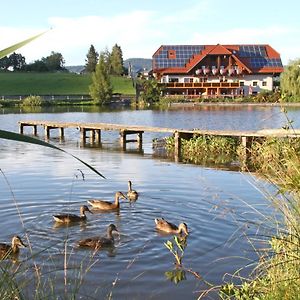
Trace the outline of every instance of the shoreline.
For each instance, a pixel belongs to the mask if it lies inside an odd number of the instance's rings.
[[[214,102],[216,103],[210,102],[187,102],[185,103],[179,102],[175,103],[169,103],[168,107],[186,107],[205,106],[263,106],[261,107],[268,106],[272,106],[279,107],[284,106],[293,107],[300,107],[300,103],[257,103],[253,102],[243,103],[239,103],[219,102]]]

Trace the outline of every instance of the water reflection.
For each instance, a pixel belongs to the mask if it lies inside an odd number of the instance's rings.
[[[153,159],[152,140],[157,136],[145,135],[144,144],[144,155],[113,150],[119,136],[108,133],[103,135],[104,148],[80,147],[78,140],[78,132],[69,131],[61,147],[84,160],[103,173],[107,179],[102,179],[62,152],[40,147],[0,140],[0,167],[6,175],[9,184],[0,176],[0,209],[7,212],[1,216],[1,239],[6,240],[17,232],[25,232],[29,235],[34,257],[28,258],[28,251],[21,251],[19,259],[26,262],[31,268],[34,264],[39,267],[46,280],[53,275],[53,289],[58,296],[65,297],[65,288],[70,289],[78,279],[84,275],[84,284],[79,287],[79,295],[103,299],[113,291],[113,299],[194,299],[201,283],[195,275],[190,281],[190,269],[176,269],[174,263],[176,258],[163,244],[169,240],[173,242],[173,251],[177,246],[172,237],[160,236],[154,229],[153,221],[157,216],[166,215],[177,224],[184,219],[192,230],[188,238],[181,264],[195,270],[201,270],[201,274],[206,281],[219,285],[225,273],[232,273],[257,257],[248,243],[247,237],[243,230],[249,235],[257,234],[255,223],[259,224],[260,217],[273,213],[259,188],[257,179],[252,174],[206,168],[188,164],[177,164],[161,158]],[[252,129],[276,126],[282,122],[277,108],[246,110],[215,110],[133,111],[125,110],[106,112],[71,112],[70,111],[32,114],[13,113],[0,115],[1,129],[18,131],[17,122],[24,119],[89,122],[115,122],[167,127],[225,129]],[[75,211],[91,198],[109,199],[116,190],[126,191],[128,179],[132,179],[139,192],[139,199],[135,202],[123,201],[118,212],[94,212],[83,225],[54,228],[52,215],[67,207]],[[97,235],[102,236],[110,223],[115,224],[122,234],[119,240],[116,236],[113,251],[99,251],[92,257],[93,251],[80,250],[75,247],[78,240]],[[64,285],[64,271],[66,242],[68,253],[67,286]],[[176,287],[166,280],[165,270],[170,278],[182,279]],[[79,169],[83,171],[85,180],[74,180],[74,174]],[[32,284],[25,293],[30,298],[35,288]],[[60,143],[59,139],[50,139],[53,144]],[[22,221],[15,206],[15,201],[18,205]],[[260,224],[268,225],[266,217]],[[230,255],[231,260],[219,260]],[[251,226],[246,229],[245,224],[251,222]],[[273,116],[265,122],[265,116]],[[234,235],[236,244],[231,243]],[[270,188],[264,183],[263,188]],[[116,284],[111,288],[117,277]]]

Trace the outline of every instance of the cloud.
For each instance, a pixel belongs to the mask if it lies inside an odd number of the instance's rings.
[[[32,61],[49,55],[53,51],[62,53],[65,59],[67,65],[71,63],[83,64],[90,45],[93,44],[97,51],[101,51],[108,47],[109,49],[116,43],[122,46],[123,54],[128,57],[145,55],[147,57],[151,57],[153,53],[156,49],[151,49],[150,45],[159,34],[156,29],[151,26],[151,21],[155,13],[150,11],[134,11],[125,15],[117,15],[113,17],[93,16],[87,16],[76,18],[59,18],[55,17],[49,18],[49,27],[54,28],[40,38],[24,47],[20,51],[26,58],[27,63]],[[15,38],[5,38],[7,46],[38,33],[32,29],[6,28],[0,28],[0,34],[7,37],[10,36]]]
[[[251,27],[241,26],[234,22],[227,22],[220,26],[214,21],[218,12],[215,8],[215,4],[208,0],[195,0],[189,2],[189,5],[177,4],[170,5],[170,9],[166,11],[166,6],[161,10],[159,5],[149,10],[135,10],[110,16],[92,15],[73,18],[49,17],[48,22],[49,28],[54,28],[38,39],[22,48],[18,52],[25,56],[27,63],[50,55],[51,51],[60,52],[65,59],[67,65],[75,65],[84,64],[89,47],[92,43],[98,52],[106,48],[110,49],[116,43],[121,46],[124,58],[137,57],[151,58],[153,54],[161,44],[230,44],[253,43],[269,44],[282,55],[284,63],[289,59],[293,59],[298,56],[300,44],[296,41],[295,36],[299,36],[299,29],[285,26],[266,26],[255,24]],[[13,44],[44,31],[46,28],[18,28],[0,27],[0,50]]]
[[[198,33],[200,32],[194,32],[191,37],[186,43],[193,44],[211,44],[213,45],[218,43],[223,44],[267,44],[271,45],[274,49],[280,53],[283,63],[286,64],[290,58],[299,57],[299,51],[300,45],[295,44],[295,36],[299,36],[300,30],[293,28],[281,26],[268,26],[270,27],[258,28],[237,28],[220,31],[206,32]]]

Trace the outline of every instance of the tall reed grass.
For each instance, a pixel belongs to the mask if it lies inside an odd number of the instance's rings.
[[[268,139],[262,144],[254,144],[251,150],[252,162],[260,172],[260,174],[270,185],[274,187],[274,193],[268,195],[271,205],[276,209],[277,214],[273,217],[271,231],[265,233],[265,235],[255,237],[256,241],[262,243],[266,243],[267,247],[263,249],[257,249],[259,256],[258,262],[249,278],[243,278],[241,285],[236,285],[232,282],[225,284],[220,290],[219,296],[223,299],[267,299],[265,300],[300,299],[300,289],[300,155],[300,142],[295,139]]]

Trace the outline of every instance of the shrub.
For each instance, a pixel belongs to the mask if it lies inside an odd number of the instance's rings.
[[[25,98],[22,102],[22,106],[41,106],[43,105],[43,101],[41,97],[39,96],[29,96]]]

